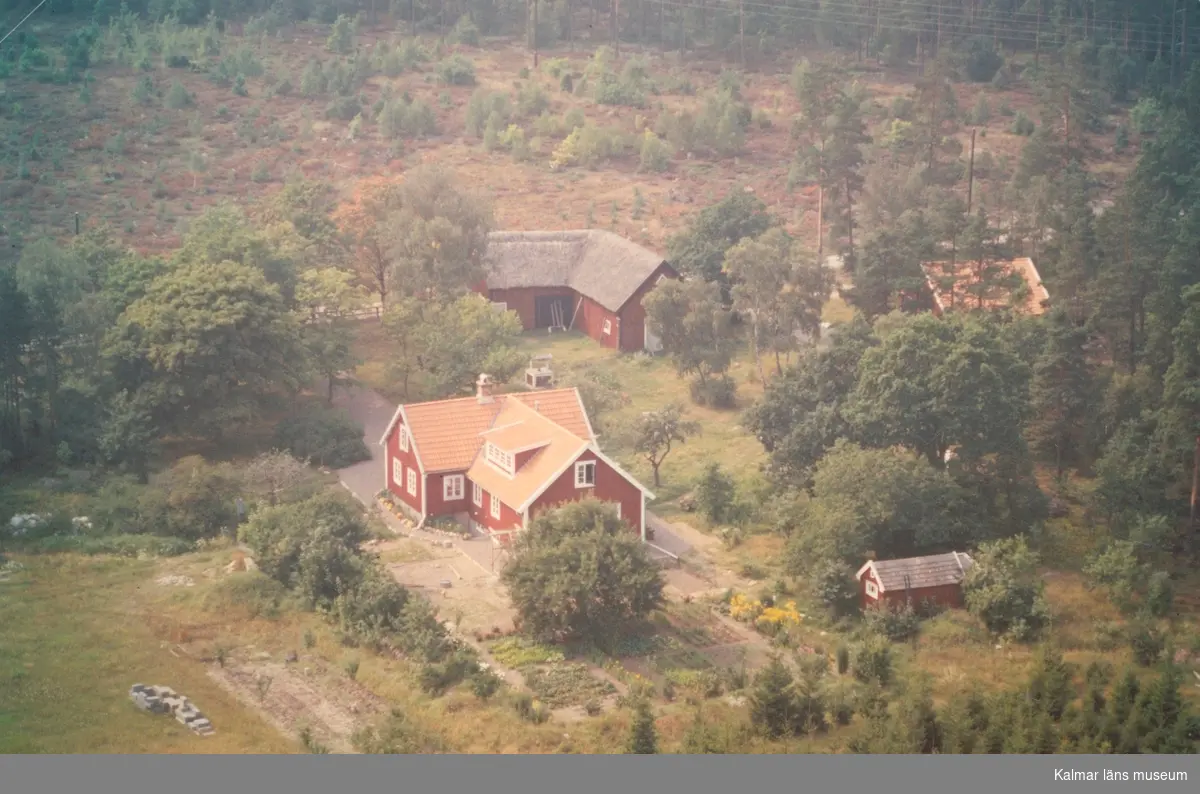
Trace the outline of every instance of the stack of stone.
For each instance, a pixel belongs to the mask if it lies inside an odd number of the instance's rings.
[[[176,719],[198,735],[210,735],[215,732],[210,722],[187,698],[164,686],[149,686],[141,684],[134,684],[130,691],[130,697],[140,709],[154,713],[172,713]]]

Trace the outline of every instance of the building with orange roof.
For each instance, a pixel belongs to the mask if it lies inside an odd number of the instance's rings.
[[[388,490],[411,518],[420,524],[435,518],[451,517],[478,533],[506,539],[527,526],[539,513],[565,502],[593,498],[612,504],[619,517],[646,539],[645,501],[655,496],[615,462],[601,452],[577,388],[565,388],[497,394],[488,375],[480,375],[475,396],[400,405],[379,442],[385,449],[385,474]]]
[[[921,264],[932,298],[934,314],[940,316],[949,311],[1010,308],[1027,315],[1041,315],[1048,309],[1050,297],[1032,260],[1026,256],[1010,260],[990,260],[982,263],[972,260],[952,263],[946,262],[929,262]]]

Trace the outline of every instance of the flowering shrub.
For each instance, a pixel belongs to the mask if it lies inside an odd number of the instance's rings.
[[[754,623],[764,611],[764,607],[760,600],[750,598],[742,594],[734,594],[729,601],[729,615],[740,622]]]
[[[789,601],[782,607],[774,606],[763,609],[760,615],[754,621],[755,628],[760,632],[773,637],[782,630],[793,627],[798,626],[803,617],[798,611],[794,601]]]

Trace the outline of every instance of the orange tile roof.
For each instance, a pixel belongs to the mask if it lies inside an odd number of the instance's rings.
[[[543,442],[544,446],[511,476],[499,470],[485,460],[485,455],[480,451],[466,474],[469,479],[513,509],[519,510],[551,481],[561,474],[590,444],[587,440],[573,434],[534,410],[522,401],[514,400],[506,402],[496,418],[495,425],[501,434],[522,440],[521,446],[528,446],[532,443]]]
[[[483,442],[480,434],[496,424],[495,419],[509,402],[531,405],[536,403],[540,414],[569,433],[586,440],[592,439],[591,428],[578,393],[574,388],[496,395],[492,403],[480,404],[475,396],[469,397],[403,405],[397,413],[397,420],[401,412],[407,417],[408,426],[424,471],[429,472],[464,470],[471,466]],[[395,418],[384,437],[390,435],[395,423]]]
[[[979,295],[972,293],[970,287],[977,282],[976,262],[970,260],[955,263],[951,272],[949,262],[928,262],[921,265],[939,311],[980,308]],[[1009,261],[995,263],[1001,277],[1016,275],[1029,287],[1024,297],[1016,306],[1013,302],[1014,296],[1008,288],[998,285],[983,297],[982,308],[991,309],[1011,307],[1029,315],[1040,315],[1044,313],[1050,297],[1032,260],[1027,257],[1022,257]],[[949,288],[943,285],[943,280],[949,276],[953,283]]]
[[[549,441],[543,426],[545,420],[532,422],[521,420],[513,420],[504,416],[505,413],[513,413],[502,410],[492,427],[482,434],[487,441],[506,451],[516,452],[546,445]],[[519,401],[512,401],[512,405],[519,405]]]

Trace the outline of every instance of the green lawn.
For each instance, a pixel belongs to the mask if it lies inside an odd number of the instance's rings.
[[[201,662],[171,654],[136,606],[139,589],[153,587],[154,562],[59,554],[16,558],[27,568],[0,584],[0,753],[296,753],[297,746],[209,679]],[[214,723],[215,735],[199,738],[169,716],[143,714],[129,701],[128,689],[134,683],[167,685],[189,697]]]
[[[688,381],[678,377],[668,358],[623,354],[602,347],[581,333],[573,332],[548,334],[543,331],[524,334],[520,346],[529,356],[548,353],[553,356],[552,367],[561,372],[588,367],[613,377],[630,402],[604,419],[605,431],[599,440],[602,448],[615,457],[656,493],[655,510],[670,515],[672,501],[688,491],[709,461],[718,461],[742,485],[749,486],[759,478],[759,468],[766,458],[761,444],[741,426],[742,410],[761,395],[762,389],[750,356],[739,357],[730,373],[738,384],[738,408],[730,410],[715,410],[692,404],[688,392]],[[634,454],[623,437],[641,412],[660,409],[672,401],[685,406],[686,415],[701,424],[701,433],[671,451],[660,469],[662,484],[655,488],[649,463]]]

